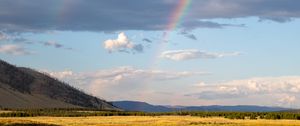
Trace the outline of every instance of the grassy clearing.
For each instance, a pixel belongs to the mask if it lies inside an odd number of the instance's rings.
[[[16,117],[0,118],[0,124],[5,124],[7,125],[15,123],[39,124],[43,124],[67,126],[300,126],[300,120],[234,120],[217,117],[215,118],[204,118],[188,116],[106,116],[108,117],[100,116],[97,117]]]

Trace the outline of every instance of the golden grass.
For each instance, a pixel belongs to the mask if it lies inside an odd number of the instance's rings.
[[[107,117],[101,116],[96,117],[18,117],[0,118],[0,123],[8,124],[11,123],[33,123],[31,122],[51,124],[66,126],[300,126],[300,121],[294,120],[233,120],[222,118],[205,118],[186,116],[157,116],[153,117],[147,116],[111,116]]]

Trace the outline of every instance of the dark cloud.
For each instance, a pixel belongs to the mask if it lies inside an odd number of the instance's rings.
[[[281,17],[260,17],[259,21],[261,22],[266,20],[270,20],[282,23],[289,22],[293,20],[291,18]]]
[[[35,0],[0,0],[0,28],[2,31],[13,32],[42,32],[52,30],[86,31],[105,31],[103,32],[126,30],[164,30],[170,21],[170,16],[176,7],[178,0],[132,0],[128,1],[120,0],[51,0],[47,1]],[[188,12],[182,20],[183,24],[179,25],[184,29],[204,28],[221,28],[227,25],[225,24],[219,24],[214,22],[202,21],[200,20],[227,18],[225,19],[250,17],[258,17],[264,20],[272,20],[278,22],[285,22],[289,21],[293,18],[298,18],[300,15],[300,0],[214,0],[193,0]]]
[[[149,38],[145,38],[141,41],[149,42],[147,43],[152,43],[152,40],[148,39]]]
[[[72,50],[74,49],[70,47],[66,47],[66,46],[55,41],[45,41],[47,42],[42,41],[39,43],[45,46],[48,46],[57,48],[58,49]]]
[[[136,44],[138,45],[134,45],[133,50],[134,50],[139,53],[142,53],[144,49],[144,46],[141,44]]]
[[[186,31],[181,31],[180,34],[188,38],[193,40],[197,40],[197,37],[193,34],[190,33]]]
[[[227,1],[221,0],[204,0],[198,1],[194,0],[190,11],[194,12],[189,14],[189,16],[193,18],[204,19],[227,18],[238,18],[249,17],[253,16],[263,18],[269,18],[269,20],[278,21],[271,18],[268,17],[285,18],[285,19],[292,18],[299,18],[300,14],[300,10],[299,6],[300,2],[299,0],[225,0]]]
[[[193,34],[190,34],[186,35],[186,37],[192,39],[193,40],[197,40],[197,37]]]
[[[53,41],[47,41],[49,42],[44,42],[42,43],[46,46],[52,46],[56,48],[62,48],[63,46],[63,45]]]
[[[7,0],[0,0],[0,28],[9,31],[23,31],[38,32],[48,30],[60,30],[83,31],[103,31],[126,30],[130,29],[141,30],[151,30],[164,29],[165,25],[168,21],[167,14],[168,16],[176,4],[163,2],[160,0],[147,1],[135,0],[126,1],[114,0],[89,0],[88,2],[84,0],[55,0],[47,1],[33,0],[29,1],[25,0],[19,0],[15,1]]]
[[[44,46],[48,46],[57,48],[59,49],[72,50],[74,49],[70,47],[66,47],[66,46],[55,41],[36,41],[30,40],[21,36],[10,36],[8,40],[10,42],[18,44],[25,44],[29,45],[40,44]]]
[[[181,26],[185,31],[189,31],[199,28],[217,28],[232,27],[244,27],[244,24],[237,24],[239,25],[233,24],[222,24],[214,22],[208,21],[185,21],[187,22],[183,22],[181,25]]]
[[[183,28],[187,28],[185,29],[188,30],[199,28],[199,27],[204,28],[223,28],[223,27],[228,25],[226,24],[221,24],[209,21],[186,21],[188,22],[184,22],[182,25]]]

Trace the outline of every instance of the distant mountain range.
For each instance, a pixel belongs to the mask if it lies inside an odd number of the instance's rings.
[[[281,111],[290,110],[286,108],[275,107],[255,106],[246,105],[230,106],[220,106],[216,105],[210,106],[180,106],[178,107],[174,106],[170,106],[152,105],[144,102],[134,101],[113,101],[112,104],[122,109],[129,111],[133,111],[152,112],[162,112],[181,111],[228,111],[247,112],[266,112]]]
[[[69,85],[51,77],[46,74],[38,72],[29,68],[17,67],[8,63],[4,61],[0,60],[0,108],[91,108],[105,110],[120,110],[111,104],[102,99],[89,95]]]

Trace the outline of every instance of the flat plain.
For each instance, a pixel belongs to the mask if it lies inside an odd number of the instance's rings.
[[[15,124],[38,124],[46,126],[300,126],[300,120],[261,120],[263,119],[255,120],[247,120],[249,119],[241,120],[235,120],[222,118],[218,117],[206,118],[187,116],[98,116],[96,117],[16,117],[0,118],[0,125],[4,125],[11,126]]]

